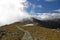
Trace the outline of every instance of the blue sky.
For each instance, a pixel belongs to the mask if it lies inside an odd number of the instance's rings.
[[[0,26],[7,25],[17,22],[21,22],[22,20],[27,19],[31,20],[31,17],[34,17],[39,19],[40,20],[47,20],[60,19],[60,0],[0,0]],[[35,15],[30,15],[33,14]],[[37,14],[38,14],[38,15],[37,16]]]
[[[28,5],[30,5],[26,8],[25,8],[27,12],[31,13],[31,12],[36,14],[39,13],[50,13],[48,12],[53,13],[60,13],[60,12],[56,11],[53,10],[57,10],[60,9],[60,0],[26,0],[28,1]]]

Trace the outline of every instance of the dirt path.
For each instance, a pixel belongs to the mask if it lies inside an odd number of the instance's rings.
[[[20,30],[26,33],[24,35],[22,39],[23,40],[33,40],[33,39],[30,33],[22,28],[21,28],[18,26],[16,26],[18,30]]]

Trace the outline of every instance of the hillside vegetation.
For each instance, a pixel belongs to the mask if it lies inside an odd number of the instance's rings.
[[[39,27],[36,23],[32,22],[32,24],[35,24],[32,26],[25,26],[23,25],[30,24],[30,23],[25,23],[27,22],[23,23],[25,22],[21,23],[18,22],[10,25],[8,25],[4,26],[0,28],[1,29],[0,32],[0,40],[22,40],[23,37],[25,33],[24,31],[17,29],[16,25],[17,27],[18,25],[18,27],[23,29],[29,32],[31,35],[33,39],[34,40],[60,40],[60,29],[52,29],[43,27],[39,25]],[[29,36],[28,35],[28,37],[29,37]]]

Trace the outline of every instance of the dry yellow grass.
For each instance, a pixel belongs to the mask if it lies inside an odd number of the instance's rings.
[[[34,40],[36,39],[39,40],[60,40],[60,31],[56,29],[52,29],[46,28],[39,26],[36,25],[27,27],[28,26],[22,27],[25,23],[16,23],[6,26],[0,28],[5,29],[8,31],[15,32],[20,32],[21,33],[23,31],[16,30],[16,25],[30,32],[32,37],[33,37]],[[8,38],[8,37],[7,36],[7,38]],[[12,36],[12,38],[13,38],[13,37]],[[14,38],[14,40],[15,40],[15,39]]]

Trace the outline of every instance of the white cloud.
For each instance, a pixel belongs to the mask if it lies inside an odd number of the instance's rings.
[[[56,19],[60,19],[60,13],[51,13],[53,14],[49,13],[40,13],[40,15],[36,16],[37,19],[42,20],[51,20]]]
[[[52,2],[57,0],[44,0],[47,2]]]
[[[32,4],[33,7],[31,8],[37,8],[35,7],[41,8],[44,6],[40,5],[36,5]]]
[[[60,9],[56,9],[58,10],[53,10],[60,13]]]
[[[26,12],[25,13],[24,7],[28,7],[29,5],[25,2],[28,2],[25,0],[0,0],[0,26],[7,25],[12,23],[21,21],[25,18],[29,18],[29,20],[31,16]],[[53,14],[49,13],[42,13],[36,17],[41,20],[50,20],[56,18],[60,18],[60,14],[54,13]],[[34,9],[34,8],[38,6],[35,6],[37,5],[33,6],[33,8],[32,13]],[[27,6],[24,6],[23,3],[24,3],[26,3],[25,5]],[[43,7],[41,5],[38,7]],[[30,5],[32,5],[31,3]],[[33,14],[32,16],[34,16]]]
[[[26,1],[27,2],[23,3],[25,8],[27,8],[32,5],[30,2]]]
[[[20,21],[25,18],[30,18],[30,15],[24,11],[24,5],[22,3],[26,2],[26,0],[0,0],[0,26],[6,25],[16,22]]]
[[[44,6],[40,5],[31,4],[32,6],[30,13],[30,14],[34,15],[32,14],[36,14],[35,13],[36,8],[44,8],[42,7]]]
[[[42,5],[37,5],[36,7],[40,8],[44,7]]]

